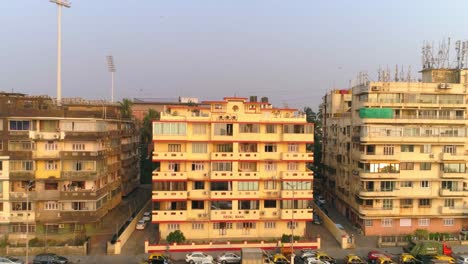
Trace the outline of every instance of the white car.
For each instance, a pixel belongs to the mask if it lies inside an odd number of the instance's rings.
[[[142,219],[143,220],[146,222],[150,222],[151,220],[151,212],[144,212]]]
[[[213,257],[210,255],[206,254],[202,252],[193,252],[186,255],[185,261],[190,264],[194,264],[203,263],[201,264],[209,263],[213,263]]]
[[[10,257],[0,257],[0,263],[2,264],[6,263],[4,264],[23,264],[24,262],[16,258]]]
[[[142,219],[141,219],[137,222],[136,229],[137,230],[144,230],[146,228],[147,222],[146,222]]]

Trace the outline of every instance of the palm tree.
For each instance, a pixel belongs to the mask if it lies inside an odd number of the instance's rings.
[[[144,144],[148,144],[152,139],[152,121],[155,120],[159,120],[160,116],[160,113],[153,109],[149,109],[147,114],[144,117],[142,126],[141,131],[141,143]]]
[[[121,101],[123,102],[119,102],[121,115],[122,118],[131,118],[132,116],[132,108],[133,102],[129,99],[125,98]]]

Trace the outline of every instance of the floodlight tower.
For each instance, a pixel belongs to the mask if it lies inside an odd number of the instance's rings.
[[[114,62],[114,59],[112,55],[108,55],[107,58],[108,69],[111,74],[111,102],[114,102],[114,77],[116,70]]]
[[[51,3],[55,3],[57,6],[57,20],[58,24],[57,29],[58,29],[57,36],[57,105],[61,105],[62,90],[61,69],[61,19],[62,7],[70,8],[71,7],[71,3],[66,0],[50,0]]]

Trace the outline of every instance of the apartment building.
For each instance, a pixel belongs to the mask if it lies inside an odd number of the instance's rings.
[[[154,144],[153,161],[160,164],[160,168],[153,172],[153,191],[152,195],[153,209],[153,223],[158,223],[163,239],[173,230],[181,230],[187,239],[240,239],[277,238],[283,234],[292,234],[304,237],[306,221],[313,219],[311,206],[313,173],[305,166],[313,160],[313,153],[306,150],[306,145],[313,143],[313,124],[307,123],[305,115],[294,109],[284,108],[274,108],[265,97],[258,103],[255,96],[250,98],[227,97],[222,100],[203,102],[203,106],[189,105],[167,106],[159,121],[153,121],[153,138]]]
[[[25,240],[25,232],[28,227],[29,239],[36,237],[59,240],[88,234],[107,212],[121,202],[122,195],[126,195],[139,184],[139,166],[137,148],[139,137],[135,123],[131,120],[121,119],[119,105],[101,101],[88,101],[80,99],[63,99],[62,106],[57,106],[53,100],[46,96],[31,96],[15,93],[0,93],[0,233],[8,233],[8,241]]]
[[[467,227],[468,205],[468,174],[466,169],[468,158],[468,139],[467,135],[468,115],[468,70],[458,69],[427,69],[422,70],[422,81],[376,82],[365,81],[349,90],[335,90],[324,96],[322,105],[323,119],[323,172],[325,179],[322,188],[332,204],[355,225],[361,228],[366,235],[378,235],[409,234],[418,229],[425,229],[431,232],[459,232],[463,227]]]

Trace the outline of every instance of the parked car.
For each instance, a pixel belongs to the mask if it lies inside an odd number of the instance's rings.
[[[377,258],[375,263],[378,264],[396,264],[392,259],[387,256],[383,255],[382,255]]]
[[[233,253],[224,253],[220,255],[216,258],[216,263],[226,264],[227,263],[241,263],[241,257]]]
[[[35,264],[51,264],[49,263],[56,264],[68,264],[69,262],[70,261],[66,258],[53,253],[43,253],[35,256],[32,263]]]
[[[144,212],[142,219],[143,220],[146,222],[150,222],[151,220],[151,212]]]
[[[368,258],[368,262],[372,263],[372,264],[376,263],[377,259],[382,256],[384,256],[388,258],[391,258],[391,255],[383,253],[383,252],[378,251],[374,250],[369,252],[367,258]]]
[[[319,216],[315,214],[314,213],[313,219],[313,223],[318,225],[322,224],[322,222]]]
[[[147,263],[152,264],[170,264],[170,261],[168,257],[160,253],[154,253],[150,255],[149,255]]]
[[[457,264],[468,264],[468,255],[464,254],[460,255],[456,258],[456,260]]]
[[[282,254],[276,254],[274,255],[273,256],[273,262],[276,264],[289,264],[289,260]]]
[[[317,252],[316,250],[310,249],[305,249],[301,250],[301,258],[305,261],[307,258],[311,257],[315,257]]]
[[[8,257],[9,256],[5,257],[0,257],[0,264],[23,264],[24,262],[18,259],[13,257]]]
[[[443,255],[435,255],[437,256],[433,256],[432,259],[437,261],[441,261],[451,264],[455,264],[455,259],[449,256]]]
[[[364,264],[365,262],[358,256],[354,254],[350,254],[345,257],[344,262],[346,264]]]
[[[142,219],[141,219],[137,222],[136,226],[136,230],[144,230],[146,228],[147,222],[146,222]]]
[[[316,258],[324,262],[335,264],[336,264],[336,260],[330,256],[326,253],[321,251],[317,251]]]
[[[190,264],[201,263],[212,263],[213,261],[213,257],[210,255],[206,254],[202,252],[193,252],[186,255],[185,261]]]
[[[398,261],[400,264],[416,264],[418,262],[415,257],[410,254],[406,253],[402,253],[399,258]]]

